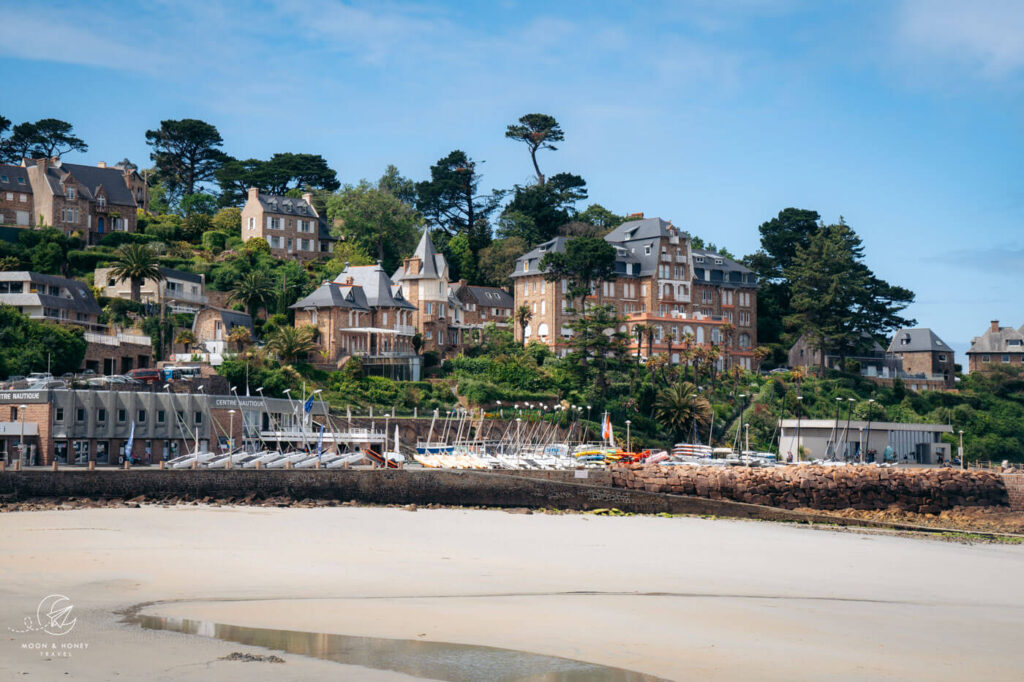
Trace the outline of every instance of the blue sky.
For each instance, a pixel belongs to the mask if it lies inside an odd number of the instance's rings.
[[[567,134],[559,150],[541,156],[542,171],[571,171],[587,178],[591,199],[615,211],[659,215],[740,255],[758,248],[757,226],[786,206],[815,209],[831,222],[842,216],[864,237],[869,265],[884,278],[913,289],[919,298],[909,312],[961,352],[992,318],[1017,327],[1024,323],[1024,235],[1024,172],[1024,3],[932,0],[813,2],[778,0],[660,2],[343,2],[331,0],[68,2],[0,2],[0,73],[4,77],[0,112],[16,122],[51,116],[71,121],[91,149],[72,161],[149,161],[143,133],[167,118],[199,117],[218,126],[231,156],[266,158],[276,152],[321,152],[347,183],[379,176],[389,162],[414,179],[426,177],[430,164],[457,147],[483,162],[484,185],[501,188],[528,181],[533,172],[525,148],[503,138],[504,126],[525,113],[539,111],[557,116]]]

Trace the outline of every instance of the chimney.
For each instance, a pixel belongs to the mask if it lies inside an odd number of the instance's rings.
[[[107,166],[106,162],[102,161],[101,161],[97,163],[97,167],[102,168],[107,168]]]
[[[629,214],[627,217],[631,219],[637,219],[641,220],[644,219],[644,213],[642,212],[634,212],[636,213]]]
[[[248,190],[248,200],[253,201],[258,201],[259,193],[259,189],[256,187],[249,187]]]
[[[46,158],[41,158],[36,161],[36,165],[39,170],[44,176],[47,172],[49,164],[49,160]]]
[[[352,276],[348,276],[346,279],[346,284],[350,286],[354,284],[354,280]]]
[[[311,209],[315,215],[318,215],[314,206],[312,199],[312,194],[307,192],[302,195],[302,198]]]
[[[1000,327],[999,326],[999,321],[997,320],[992,320],[991,323],[991,331],[994,332],[999,332]]]

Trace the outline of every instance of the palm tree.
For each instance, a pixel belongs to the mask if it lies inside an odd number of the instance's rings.
[[[709,365],[710,379],[711,384],[713,387],[717,369],[717,361],[722,355],[722,348],[716,344],[713,344],[706,349],[706,359]]]
[[[227,337],[229,342],[236,344],[239,353],[241,353],[245,345],[251,341],[251,335],[248,328],[240,325],[237,325],[232,328]]]
[[[125,244],[117,251],[117,259],[111,270],[111,274],[119,283],[130,279],[131,297],[132,302],[140,302],[141,285],[146,280],[153,280],[157,282],[157,287],[164,276],[158,264],[155,253],[147,244]]]
[[[299,358],[316,349],[317,345],[313,338],[317,329],[309,324],[299,328],[283,326],[275,331],[268,340],[267,347],[278,356],[279,360],[285,364],[292,364]]]
[[[188,354],[191,346],[197,342],[197,339],[195,335],[191,330],[186,329],[181,331],[175,339],[175,343],[185,346],[185,353]]]
[[[771,349],[766,346],[758,346],[753,350],[754,368],[754,372],[759,372],[762,363],[772,353]]]
[[[526,343],[526,330],[533,316],[533,314],[527,305],[520,305],[515,312],[515,318],[521,329],[522,340],[524,347]]]
[[[276,299],[275,284],[269,274],[261,270],[255,270],[242,274],[231,293],[228,300],[229,304],[240,303],[245,304],[251,317],[255,320],[261,307],[266,309],[270,302]]]
[[[637,342],[637,352],[636,350],[637,365],[639,368],[641,361],[642,342],[644,334],[647,334],[653,328],[649,325],[645,324],[638,324],[633,327],[632,331],[636,338]]]
[[[711,419],[712,409],[707,399],[700,395],[692,383],[681,381],[660,391],[657,395],[654,407],[655,419],[676,439],[681,437],[691,428],[695,428],[699,437],[699,428],[709,423]]]
[[[722,350],[725,360],[724,367],[729,368],[730,366],[731,352],[736,329],[734,325],[730,322],[726,322],[720,329],[723,341]]]

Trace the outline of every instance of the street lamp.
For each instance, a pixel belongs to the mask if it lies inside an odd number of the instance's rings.
[[[20,426],[19,455],[19,468],[25,464],[24,419],[25,421],[25,414],[28,406],[23,404],[19,406],[20,410]]]
[[[848,445],[847,440],[852,417],[853,402],[856,402],[854,398],[847,398],[848,404],[848,418],[846,427],[844,431],[843,441],[844,457],[843,456],[844,461],[848,460]]]
[[[630,432],[631,420],[626,419],[625,423],[627,428],[627,451],[632,453],[631,444],[631,437]]]
[[[962,469],[966,469],[966,461],[964,452],[963,441],[964,430],[958,430],[959,438],[959,451],[958,453],[961,460],[961,465]]]
[[[228,451],[229,455],[233,452],[233,446],[234,442],[233,435],[233,428],[234,416],[237,410],[231,409],[229,411],[230,418],[229,437],[229,447]]]
[[[873,418],[873,403],[876,401],[873,399],[868,399],[868,414],[867,435],[866,448],[870,451],[871,425]],[[863,456],[862,459],[863,462]]]
[[[804,398],[801,394],[796,397],[797,403],[797,421],[796,452],[794,460],[796,462],[800,461],[801,445],[801,429],[802,407],[802,402]]]
[[[739,442],[741,437],[741,433],[743,428],[744,423],[744,419],[745,403],[746,394],[740,394],[737,396],[741,401],[741,408],[739,418],[740,419],[739,424],[737,431],[736,437],[736,441]]]
[[[831,451],[829,457],[833,462],[836,458],[837,444],[836,440],[838,433],[841,405],[843,398],[838,396],[836,399],[837,409],[834,426],[829,445]]]

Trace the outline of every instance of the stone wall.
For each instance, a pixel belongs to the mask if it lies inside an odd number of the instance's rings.
[[[669,466],[626,464],[613,467],[613,485],[618,487],[736,501],[788,509],[809,508],[821,510],[854,509],[883,509],[894,506],[907,511],[934,513],[957,506],[999,506],[1008,504],[1007,488],[1000,474],[984,471],[964,471],[952,469],[900,469],[877,467],[844,467],[798,466],[763,468],[700,466]]]
[[[1007,492],[1010,507],[1014,511],[1020,511],[1024,512],[1024,474],[1003,474],[1002,476]]]

